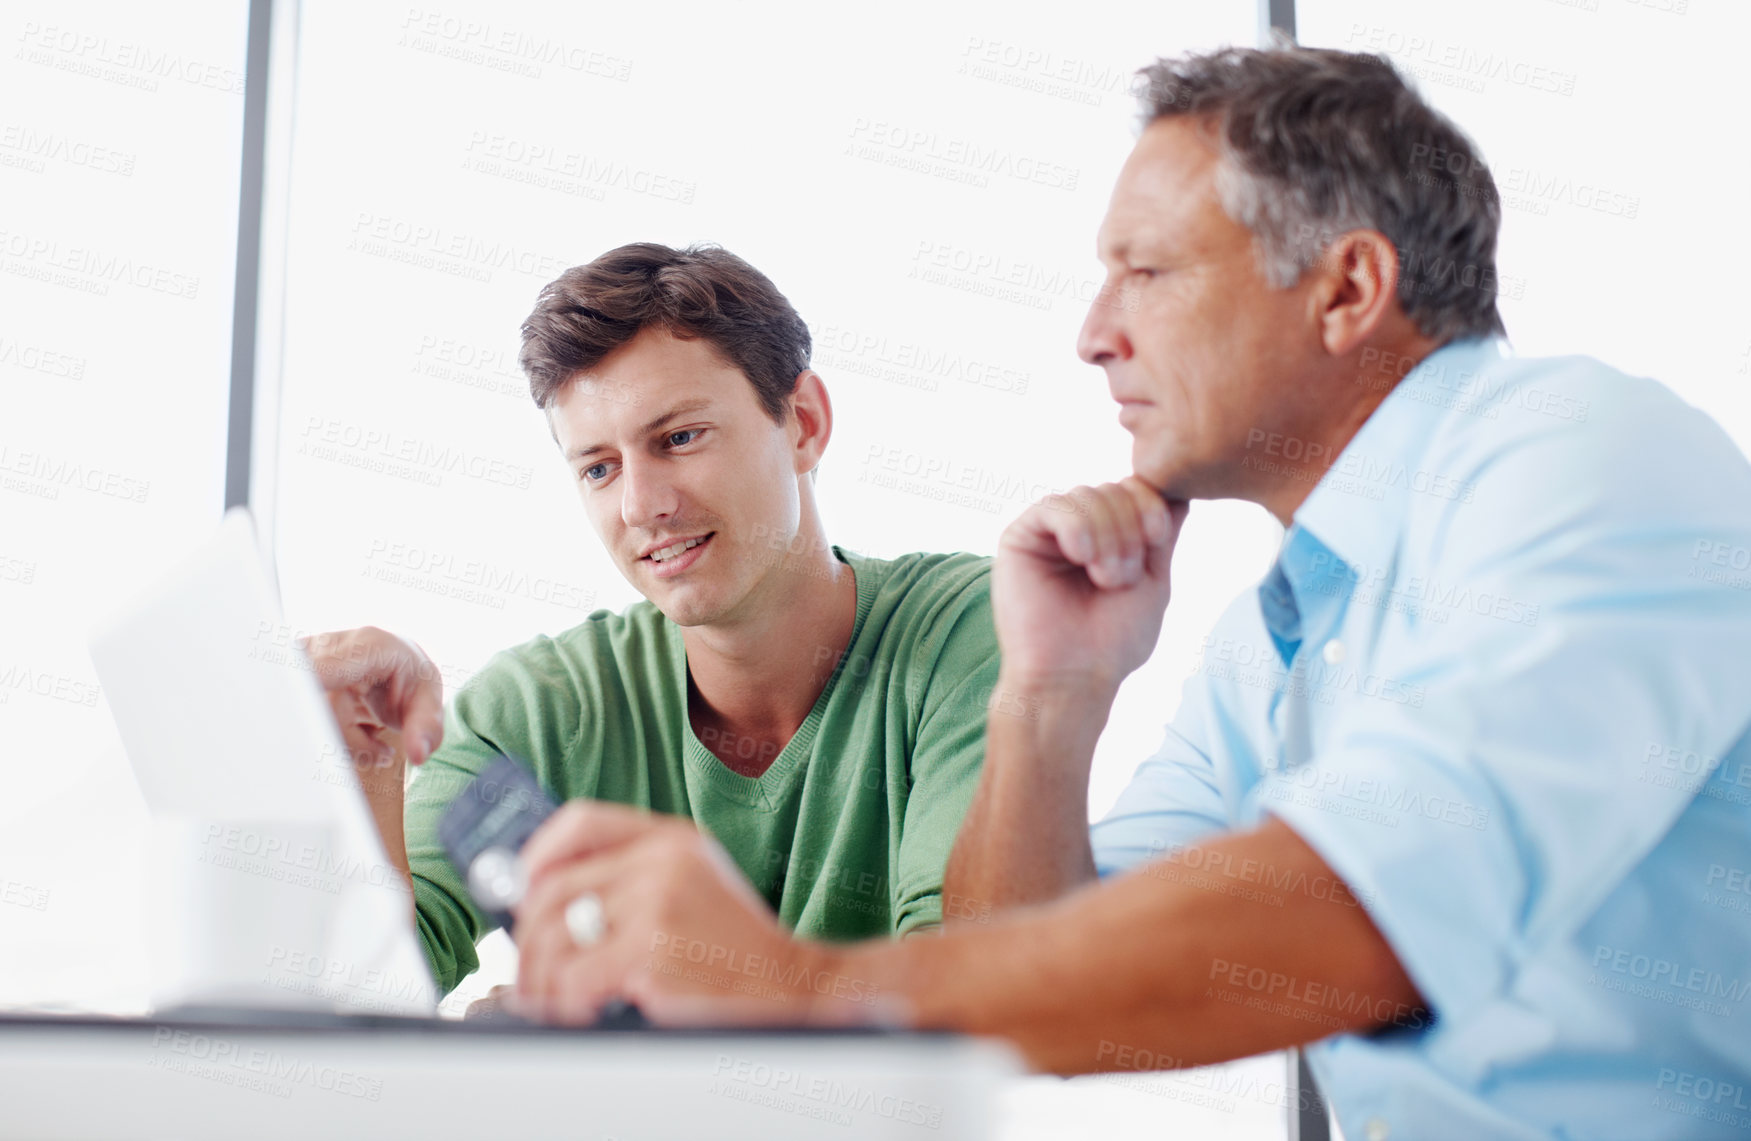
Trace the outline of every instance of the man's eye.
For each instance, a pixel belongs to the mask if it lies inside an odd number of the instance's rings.
[[[693,441],[702,430],[696,429],[686,429],[669,433],[665,439],[670,447],[681,447]]]
[[[605,477],[606,463],[598,463],[585,468],[580,474],[586,481],[596,482]]]

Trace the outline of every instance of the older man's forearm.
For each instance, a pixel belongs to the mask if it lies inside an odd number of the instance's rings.
[[[1096,877],[1088,836],[1088,783],[1093,751],[1114,697],[1112,685],[1095,679],[1073,685],[1007,677],[1000,677],[988,717],[985,759],[980,784],[961,827],[944,876],[945,919],[951,929],[1011,907],[1050,901]]]
[[[1037,1068],[1065,1073],[1131,1068],[1159,1069],[1224,1061],[1349,1031],[1389,1025],[1422,1026],[1431,1018],[1393,952],[1352,897],[1289,891],[1277,901],[1241,897],[1174,873],[1178,865],[1166,859],[1046,904],[1016,910],[981,928],[963,925],[941,940],[835,948],[830,969],[898,999],[917,1026],[1008,1038]],[[1286,826],[1273,819],[1256,831],[1217,838],[1204,849],[1271,866],[1285,883],[1318,883],[1331,869]]]

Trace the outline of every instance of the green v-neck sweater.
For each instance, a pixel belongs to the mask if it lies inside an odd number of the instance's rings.
[[[437,825],[445,807],[494,756],[503,752],[530,764],[539,782],[558,802],[583,796],[685,816],[716,838],[786,926],[802,936],[838,940],[905,933],[940,922],[942,873],[983,760],[985,709],[997,679],[998,653],[989,598],[990,559],[966,554],[909,554],[887,561],[832,548],[856,578],[857,612],[850,643],[801,727],[759,778],[733,772],[698,740],[688,719],[688,672],[681,630],[647,601],[618,614],[599,610],[577,627],[499,652],[458,691],[446,710],[444,742],[418,770],[407,795],[405,829],[420,934],[441,993],[447,994],[479,965],[474,945],[492,929],[438,844]],[[821,647],[824,662],[837,647]]]

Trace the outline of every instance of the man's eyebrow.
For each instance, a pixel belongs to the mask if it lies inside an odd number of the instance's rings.
[[[1134,257],[1142,257],[1154,260],[1174,257],[1165,243],[1164,235],[1157,230],[1148,229],[1115,239],[1109,243],[1096,239],[1096,260],[1109,260],[1129,263]]]
[[[1097,234],[1095,255],[1098,260],[1125,261],[1136,249],[1141,241],[1145,243],[1149,240],[1147,236],[1140,237],[1134,233],[1109,236],[1107,232]]]
[[[1147,254],[1166,245],[1172,232],[1171,227],[1154,218],[1136,220],[1121,233],[1113,236],[1110,247],[1115,254],[1121,256],[1137,254]]]
[[[636,431],[635,435],[644,436],[655,432],[668,422],[676,418],[706,409],[711,405],[710,399],[698,398],[680,404],[648,421]],[[606,449],[607,445],[602,444],[573,448],[567,455],[568,460],[574,461]]]

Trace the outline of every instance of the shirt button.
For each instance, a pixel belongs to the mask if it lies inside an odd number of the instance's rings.
[[[1325,643],[1322,650],[1322,657],[1328,665],[1338,665],[1344,661],[1346,654],[1346,648],[1340,640],[1333,639]]]
[[[1383,1119],[1376,1117],[1368,1120],[1365,1125],[1365,1135],[1366,1141],[1386,1141],[1389,1136],[1389,1126]]]

